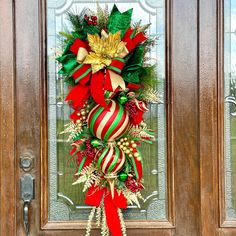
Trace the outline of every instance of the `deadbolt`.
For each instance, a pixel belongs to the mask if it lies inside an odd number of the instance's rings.
[[[34,157],[29,153],[24,153],[24,154],[20,156],[20,167],[26,172],[30,171],[34,166]]]

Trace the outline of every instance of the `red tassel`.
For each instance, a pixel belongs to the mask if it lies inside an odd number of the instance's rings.
[[[104,86],[105,82],[104,73],[103,71],[99,71],[93,74],[92,73],[91,86],[91,94],[96,103],[100,104],[101,106],[106,107],[107,105],[104,98]]]

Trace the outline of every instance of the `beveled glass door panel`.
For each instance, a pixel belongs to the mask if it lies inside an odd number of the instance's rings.
[[[225,167],[225,210],[226,220],[236,220],[236,2],[232,0],[225,0],[224,3],[224,95],[225,99],[224,120],[224,145]]]
[[[57,73],[59,69],[55,59],[56,54],[62,50],[62,43],[57,33],[71,28],[66,18],[66,11],[80,11],[84,8],[96,9],[96,1],[64,0],[47,0],[47,35],[48,69],[48,166],[49,164],[48,172],[49,198],[48,202],[49,210],[48,214],[51,221],[87,220],[91,208],[83,203],[85,195],[82,191],[83,185],[78,185],[72,186],[73,176],[76,169],[76,160],[69,156],[70,146],[67,142],[67,135],[60,133],[64,130],[64,126],[69,122],[69,116],[71,111],[64,99],[67,92],[67,88],[62,79]],[[122,12],[130,8],[134,8],[133,17],[133,21],[137,21],[142,18],[142,24],[152,23],[148,35],[158,38],[157,43],[152,49],[150,53],[150,60],[157,65],[158,78],[160,82],[158,86],[158,91],[163,97],[163,104],[158,105],[152,104],[146,118],[149,126],[156,131],[156,140],[152,146],[147,145],[142,147],[145,162],[144,167],[145,190],[142,193],[144,200],[140,209],[135,206],[129,206],[125,213],[125,218],[131,220],[165,220],[168,218],[167,211],[167,189],[166,144],[165,85],[165,0],[154,0],[138,1],[134,0],[124,1],[116,1],[102,0],[98,3],[104,8],[106,3],[111,11],[114,2]]]

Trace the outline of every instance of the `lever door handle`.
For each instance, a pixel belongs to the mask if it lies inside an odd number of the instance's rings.
[[[34,179],[32,175],[27,173],[22,176],[20,180],[21,199],[23,200],[23,218],[25,230],[26,236],[30,236],[30,232],[29,217],[29,207],[31,202],[34,198]]]
[[[30,236],[29,231],[29,206],[30,202],[24,202],[23,209],[23,218],[24,224],[26,235],[26,236]]]

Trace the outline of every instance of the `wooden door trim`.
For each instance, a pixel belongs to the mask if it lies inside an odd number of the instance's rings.
[[[217,126],[218,112],[218,106],[217,102],[218,94],[218,73],[222,70],[219,70],[219,53],[218,51],[222,43],[219,39],[219,35],[221,23],[220,21],[221,7],[221,0],[217,1],[213,0],[200,0],[199,3],[199,143],[200,165],[201,200],[201,231],[202,235],[217,235],[217,230],[219,226],[218,191],[219,184],[218,179],[218,139],[219,135]]]
[[[0,230],[0,235],[7,235],[11,236],[15,235],[15,227],[16,223],[15,206],[16,199],[15,188],[16,183],[15,176],[15,163],[15,154],[15,83],[15,62],[14,37],[15,33],[14,28],[14,5],[12,1],[5,0],[1,0],[0,3],[0,54],[0,97],[1,95],[0,104],[0,187],[0,215],[1,219]]]
[[[225,193],[225,169],[224,136],[224,106],[225,102],[224,91],[224,0],[218,0],[220,6],[219,11],[219,15],[218,19],[219,29],[218,35],[219,39],[218,48],[219,48],[218,55],[218,69],[219,67],[218,74],[218,111],[219,109],[218,118],[218,129],[219,137],[218,135],[219,165],[219,224],[221,228],[227,228],[222,231],[223,235],[227,235],[233,232],[236,232],[236,220],[227,220],[226,218]]]

